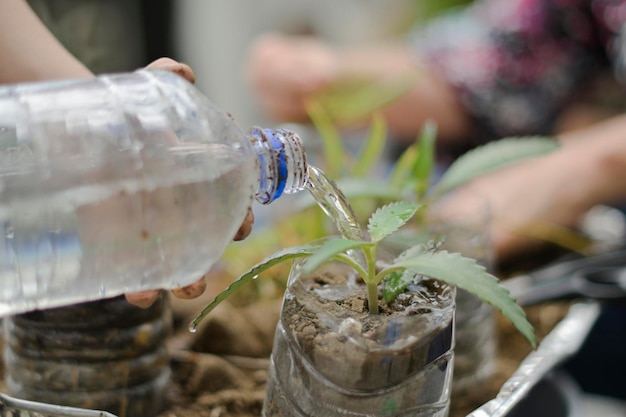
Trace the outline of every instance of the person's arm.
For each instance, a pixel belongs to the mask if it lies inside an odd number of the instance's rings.
[[[57,40],[43,24],[24,0],[0,0],[0,84],[61,79],[93,77],[93,75],[88,69],[66,50],[64,46]],[[167,70],[176,73],[191,82],[195,82],[195,75],[188,65],[166,58],[161,58],[149,64],[147,68]],[[149,307],[159,296],[158,289],[136,293],[126,294],[127,301],[141,307]],[[179,298],[195,298],[202,294],[207,286],[203,277],[196,282],[188,286],[173,290],[172,293]],[[245,238],[250,231],[253,218],[250,212],[237,236],[238,240]]]
[[[32,10],[25,0],[1,0],[0,8],[0,84],[42,80],[47,80],[67,78],[81,78],[93,76],[90,71],[63,47],[60,43],[43,24]]]
[[[444,81],[419,61],[408,44],[396,44],[374,45],[358,48],[335,48],[326,43],[311,37],[299,37],[274,34],[267,34],[258,38],[251,47],[247,68],[247,76],[257,96],[260,107],[268,117],[278,121],[304,122],[308,120],[305,105],[310,96],[344,80],[356,79],[377,82],[403,77],[410,77],[416,80],[408,92],[383,110],[391,132],[398,136],[412,141],[426,119],[437,122],[440,140],[446,141],[465,136],[472,127],[472,123],[465,110],[458,102],[455,91]]]
[[[278,121],[306,121],[304,105],[307,97],[345,78],[380,80],[414,74],[416,81],[408,93],[384,109],[390,131],[400,139],[414,140],[426,119],[437,122],[439,144],[473,145],[502,137],[544,133],[552,130],[554,121],[598,63],[604,46],[592,34],[599,30],[597,21],[586,10],[586,2],[564,5],[557,2],[514,0],[477,0],[468,8],[435,19],[417,28],[402,45],[367,46],[355,49],[336,48],[312,38],[273,35],[261,37],[251,48],[248,74],[263,111]],[[570,24],[573,16],[589,30],[583,34]]]
[[[511,259],[541,243],[541,235],[554,226],[573,227],[589,209],[598,204],[614,204],[626,201],[626,115],[559,137],[563,147],[553,153],[513,165],[482,177],[459,189],[445,202],[445,206],[438,207],[439,211],[451,210],[456,216],[461,211],[471,212],[473,208],[469,204],[475,195],[483,196],[489,204],[491,220],[491,235],[496,257],[500,261]]]

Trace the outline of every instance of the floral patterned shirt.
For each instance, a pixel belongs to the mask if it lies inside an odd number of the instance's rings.
[[[419,52],[431,66],[458,90],[460,100],[483,128],[483,140],[513,135],[550,133],[555,119],[561,110],[575,99],[581,88],[598,72],[607,70],[621,83],[626,83],[626,0],[477,0],[470,7],[443,16],[415,31],[414,41]]]

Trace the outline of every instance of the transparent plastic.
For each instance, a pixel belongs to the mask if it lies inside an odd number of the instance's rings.
[[[365,290],[352,269],[341,263],[331,263],[310,275],[302,275],[301,268],[303,261],[296,260],[292,269],[275,335],[262,416],[267,417],[336,417],[340,416],[361,417],[385,416],[444,417],[448,415],[451,391],[453,365],[455,288],[425,278],[412,294],[398,301],[393,315],[368,313],[364,306]]]
[[[113,298],[58,308],[31,312],[4,318],[4,348],[5,384],[9,394],[17,398],[85,409],[103,410],[121,417],[155,417],[166,407],[165,395],[169,387],[171,370],[165,341],[172,329],[172,314],[165,296],[146,309],[129,304],[122,295]]]
[[[483,302],[477,296],[458,288],[456,297],[455,352],[453,387],[453,395],[468,395],[477,390],[493,375],[496,369],[497,352],[496,317],[493,307]],[[473,259],[488,270],[493,272],[493,248],[489,236],[490,209],[487,200],[479,195],[474,195],[467,205],[476,209],[471,213],[453,214],[447,213],[443,215],[436,213],[430,215],[424,230],[431,238],[445,236],[442,248],[450,252],[456,252]]]
[[[285,192],[293,192],[305,186],[307,166],[301,143],[295,134],[283,130],[253,129],[246,135],[230,117],[181,77],[168,72],[143,70],[132,73],[108,75],[91,79],[18,85],[0,88],[0,223],[3,233],[0,243],[0,316],[115,296],[127,292],[158,288],[173,288],[190,284],[208,271],[234,236],[254,198],[267,204]]]

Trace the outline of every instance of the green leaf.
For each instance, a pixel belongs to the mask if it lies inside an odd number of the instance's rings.
[[[419,138],[417,158],[413,170],[413,179],[415,182],[415,192],[418,199],[423,196],[428,188],[434,164],[435,158],[436,125],[431,122],[426,122],[423,127]]]
[[[347,251],[347,250],[365,246],[370,243],[340,238],[328,238],[316,252],[311,256],[307,260],[303,267],[303,273],[307,274],[312,272],[324,263],[339,254]]]
[[[412,283],[415,276],[415,272],[408,270],[396,270],[383,279],[383,295],[386,302],[390,303]],[[410,247],[399,255],[393,262],[393,265],[405,260],[409,260],[419,255],[426,253],[432,253],[439,249],[445,241],[445,237],[441,236],[435,239],[425,240],[425,236],[416,236],[412,233],[414,241],[416,237],[422,242]]]
[[[347,154],[343,145],[343,141],[331,117],[322,105],[317,100],[309,100],[306,107],[308,116],[319,133],[322,143],[324,151],[324,160],[326,161],[325,170],[330,177],[339,178],[347,158]]]
[[[385,401],[381,410],[380,409],[380,414],[383,415],[391,415],[397,412],[398,408],[398,400],[395,398],[390,398]]]
[[[340,81],[331,87],[316,94],[315,98],[326,110],[333,121],[340,124],[353,123],[361,120],[369,116],[374,112],[389,104],[408,92],[415,84],[419,76],[416,72],[382,81],[374,81],[367,79],[360,79],[352,78]]]
[[[372,242],[379,242],[387,237],[396,231],[410,220],[419,208],[421,206],[417,203],[408,201],[398,201],[386,205],[376,210],[370,218],[368,224],[368,229]]]
[[[537,340],[532,325],[528,322],[525,312],[515,301],[507,290],[499,284],[498,279],[487,272],[485,268],[472,259],[464,257],[457,253],[450,253],[446,251],[440,251],[433,253],[424,253],[396,263],[392,267],[401,267],[426,276],[440,280],[463,289],[475,295],[485,302],[500,310],[504,315],[528,340],[535,347]]]
[[[559,145],[557,141],[552,138],[544,137],[521,137],[517,138],[504,138],[476,148],[466,153],[455,161],[444,174],[433,191],[440,195],[449,191],[480,176],[504,166],[530,158],[546,154],[558,149]]]
[[[257,278],[263,272],[275,265],[296,258],[309,256],[315,252],[320,248],[321,244],[308,244],[284,249],[278,251],[256,264],[234,281],[224,290],[216,296],[214,300],[205,307],[202,311],[190,324],[190,329],[195,330],[201,321],[223,301],[243,285]]]
[[[383,284],[383,297],[386,303],[389,304],[412,283],[415,277],[416,273],[410,270],[396,270],[387,275],[384,279]]]
[[[357,177],[363,177],[371,170],[375,163],[379,160],[386,141],[387,127],[385,118],[380,113],[374,113],[371,124],[368,138],[358,157],[355,165],[350,176]]]
[[[397,192],[401,192],[407,184],[413,180],[411,176],[418,157],[418,141],[407,148],[400,156],[395,163],[389,181],[389,188]]]

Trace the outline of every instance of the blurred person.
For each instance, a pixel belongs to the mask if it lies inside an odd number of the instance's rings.
[[[517,0],[502,2],[495,0],[477,0],[473,5],[445,15],[416,28],[408,39],[397,43],[343,48],[334,47],[313,37],[288,36],[272,33],[260,36],[251,47],[247,69],[248,78],[258,98],[261,109],[277,121],[301,122],[307,120],[304,103],[308,97],[345,79],[369,79],[373,82],[410,74],[418,75],[417,82],[404,96],[384,109],[392,132],[398,136],[412,141],[426,119],[437,121],[443,141],[461,142],[477,136],[481,142],[510,135],[550,133],[558,117],[600,71],[616,71],[615,79],[626,80],[620,41],[624,2],[620,0]]]
[[[531,242],[521,237],[526,227],[547,222],[571,227],[592,205],[615,203],[626,199],[626,186],[622,183],[626,170],[626,143],[621,136],[626,130],[626,118],[620,115],[624,98],[622,82],[626,82],[626,44],[622,32],[626,22],[626,0],[477,0],[474,4],[435,19],[414,31],[407,42],[347,49],[335,48],[311,37],[288,37],[277,34],[264,35],[253,45],[249,55],[248,78],[258,97],[261,108],[277,121],[303,122],[307,120],[305,105],[309,97],[345,79],[355,78],[376,81],[415,74],[417,81],[407,93],[383,109],[393,138],[412,142],[425,121],[430,119],[437,123],[439,145],[453,157],[474,146],[506,136],[557,134],[563,145],[561,150],[551,155],[514,166],[471,184],[471,190],[486,195],[492,206],[495,250],[498,259],[505,259]],[[590,97],[590,87],[593,104],[587,107],[582,99]],[[614,117],[600,126],[594,123]]]
[[[93,72],[69,52],[40,20],[25,0],[0,0],[0,85],[22,82],[94,77]],[[192,69],[187,65],[168,58],[159,58],[145,67],[173,71],[191,82],[195,82],[195,75]],[[172,290],[173,294],[180,298],[194,298],[200,296],[206,288],[205,277],[201,277],[198,281],[186,287]],[[126,298],[132,303],[142,307],[149,307],[159,296],[159,290],[153,290],[137,293],[127,294]],[[254,218],[250,209],[248,215],[236,236],[236,240],[244,239],[250,232]],[[84,30],[91,30],[88,26]]]
[[[553,225],[575,227],[583,216],[593,207],[599,204],[619,205],[626,200],[626,114],[596,124],[557,136],[562,145],[558,150],[550,154],[514,164],[479,178],[455,191],[440,210],[460,211],[471,213],[472,207],[467,204],[477,194],[482,196],[489,202],[491,235],[496,258],[502,263],[535,248],[539,242],[534,237],[540,229]]]

